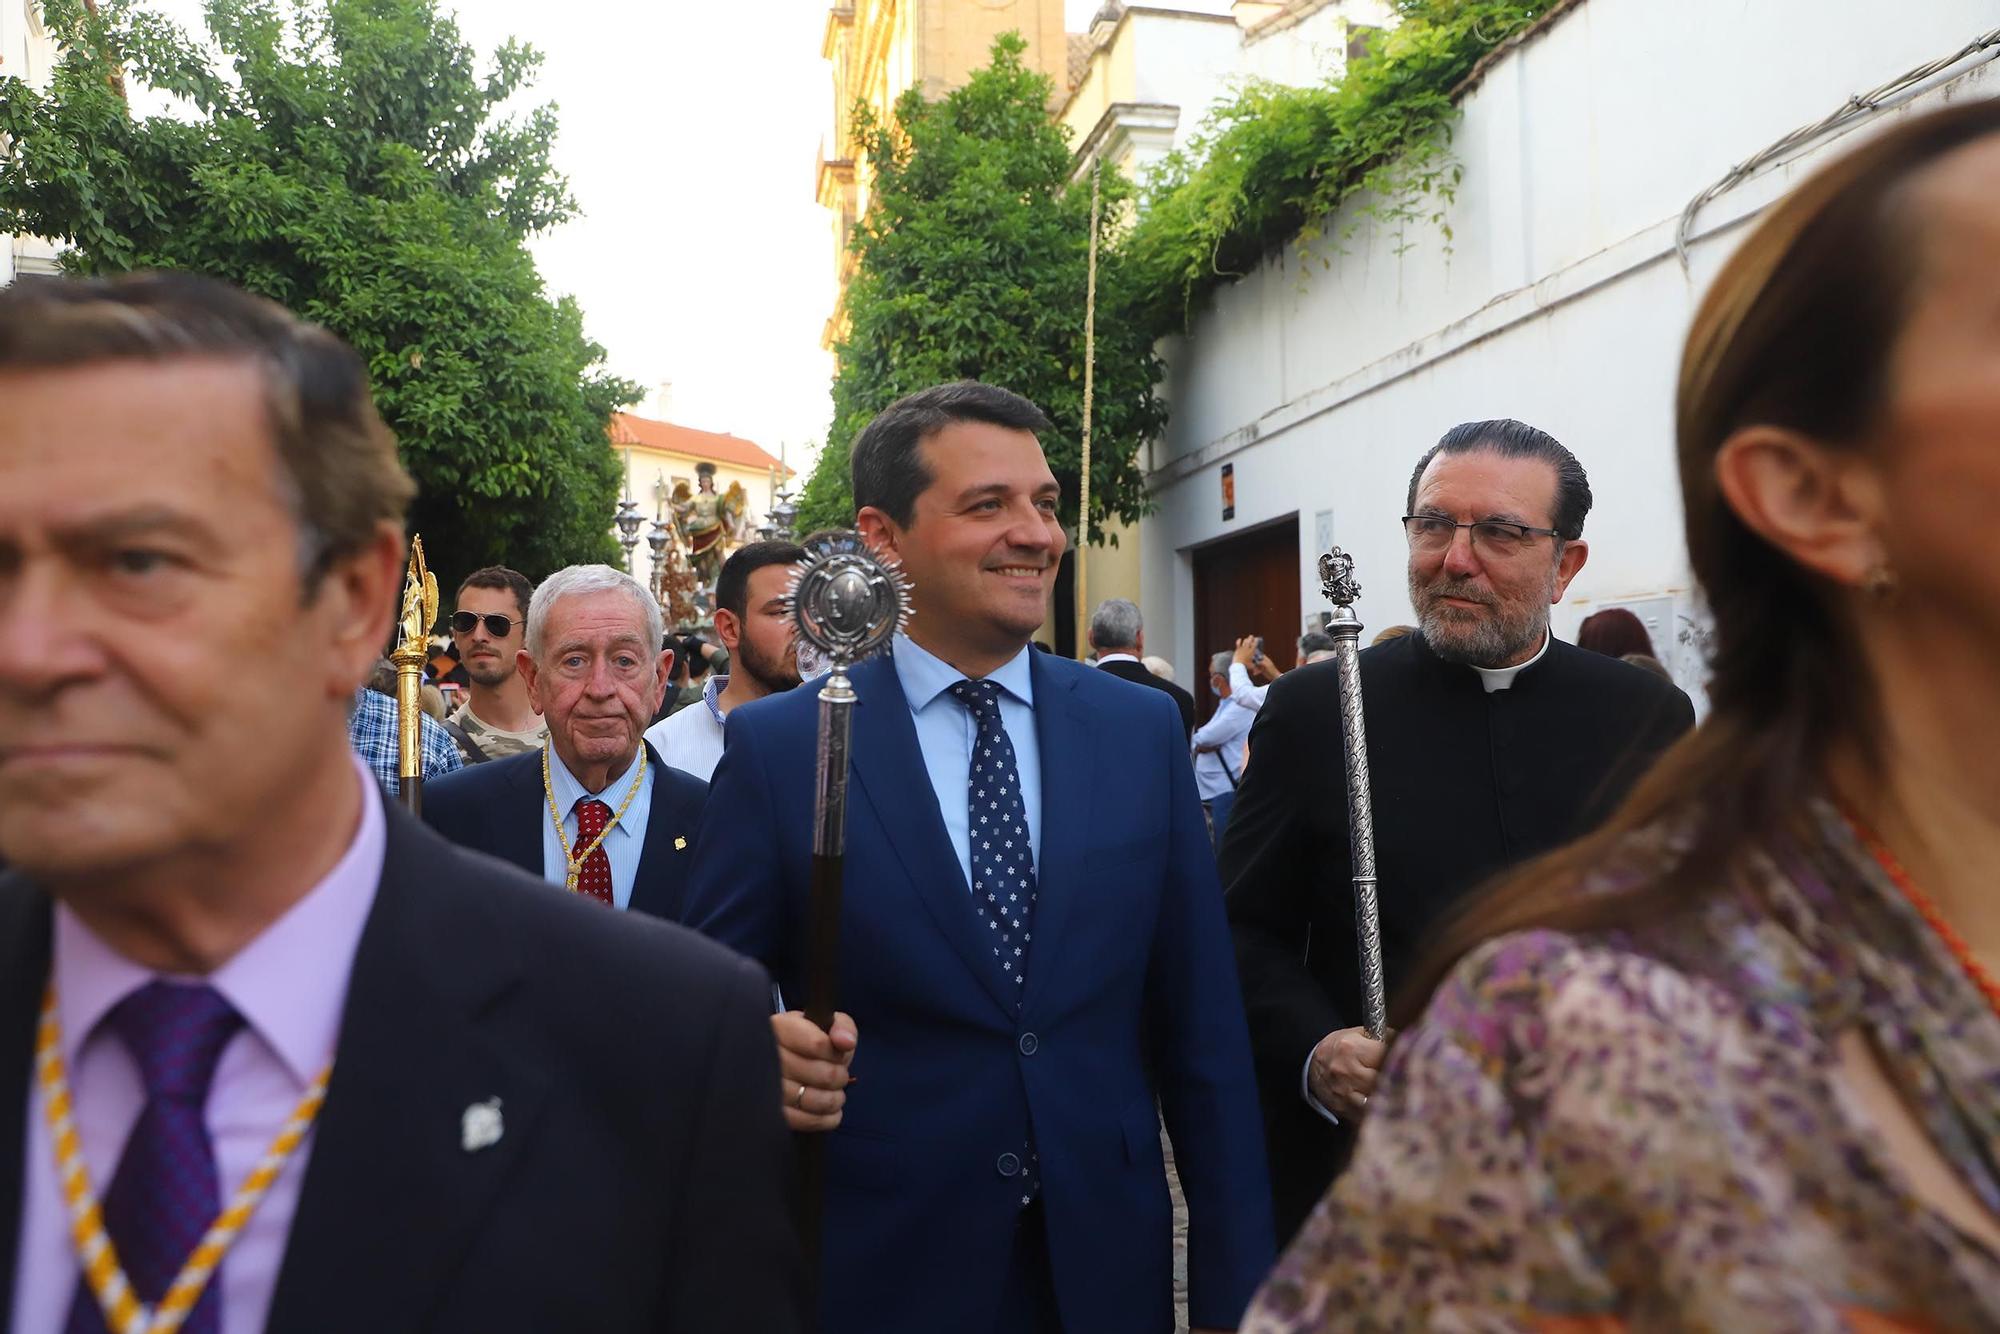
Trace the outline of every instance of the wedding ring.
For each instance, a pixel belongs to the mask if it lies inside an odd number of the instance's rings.
[[[793,1106],[797,1109],[803,1111],[803,1100],[807,1090],[807,1086],[803,1083],[801,1083],[793,1101]]]

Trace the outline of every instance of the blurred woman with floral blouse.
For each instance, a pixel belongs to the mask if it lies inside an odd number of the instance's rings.
[[[1696,314],[1680,374],[1677,427],[1690,556],[1715,618],[1712,713],[1598,834],[1507,876],[1459,920],[1413,991],[1354,1159],[1258,1295],[1243,1331],[1484,1330],[1940,1331],[2000,1328],[2000,759],[2000,102],[1982,100],[1907,118],[1822,170],[1769,212],[1726,265]]]

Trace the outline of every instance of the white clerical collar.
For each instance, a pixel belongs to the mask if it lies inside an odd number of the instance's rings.
[[[1097,660],[1097,665],[1101,667],[1109,663],[1123,661],[1127,662],[1142,663],[1141,659],[1135,655],[1121,652],[1101,655]]]
[[[1545,632],[1544,644],[1532,658],[1514,666],[1496,669],[1473,667],[1481,678],[1484,691],[1490,693],[1510,689],[1519,674],[1539,662],[1546,653],[1549,645],[1549,635]]]

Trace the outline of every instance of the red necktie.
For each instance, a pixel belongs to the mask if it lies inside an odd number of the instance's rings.
[[[578,892],[608,905],[614,905],[611,873],[607,854],[601,845],[595,848],[582,863],[577,883]],[[606,829],[611,817],[611,809],[603,802],[590,797],[579,799],[575,809],[578,831],[574,847],[590,847]]]

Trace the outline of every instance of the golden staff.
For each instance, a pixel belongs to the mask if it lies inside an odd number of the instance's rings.
[[[420,812],[424,768],[422,747],[420,691],[423,669],[428,656],[427,633],[436,620],[439,598],[435,577],[426,567],[420,536],[413,535],[399,622],[399,640],[390,658],[397,675],[399,766],[399,787],[402,804],[414,815]]]
[[[1094,347],[1096,282],[1097,278],[1101,161],[1093,165],[1091,211],[1087,277],[1086,315],[1078,539],[1075,561],[1075,601],[1077,657],[1083,660],[1090,651],[1087,635],[1089,613],[1085,556],[1088,541],[1094,385]]]

